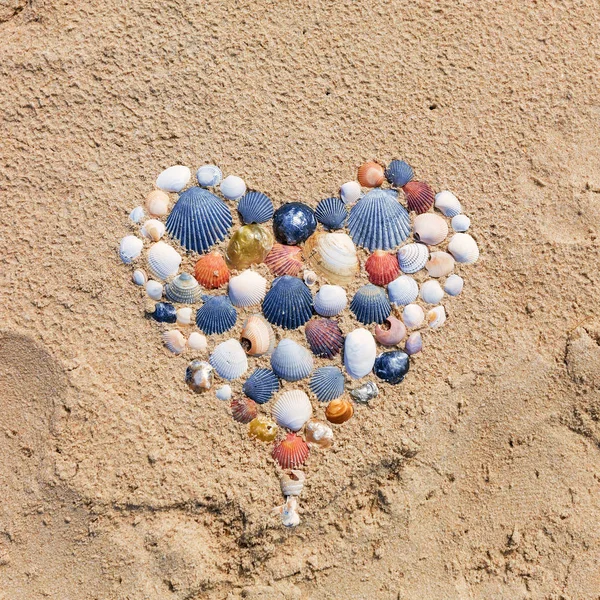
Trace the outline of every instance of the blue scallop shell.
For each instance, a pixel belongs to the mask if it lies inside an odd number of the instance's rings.
[[[225,239],[232,225],[232,216],[228,207],[221,199],[205,189],[198,187],[192,187],[182,193],[173,208],[166,222],[166,228],[170,235],[179,241],[186,249],[201,253],[208,251],[215,244]]]
[[[241,216],[244,224],[261,223],[268,221],[273,217],[274,211],[273,204],[270,198],[261,192],[253,191],[249,191],[238,201],[237,209]]]
[[[196,311],[196,323],[199,329],[203,331],[206,335],[219,334],[229,330],[235,325],[237,318],[237,312],[227,296],[204,296],[205,303]]]
[[[344,376],[338,367],[330,366],[318,368],[312,376],[309,385],[310,389],[315,395],[319,401],[326,402],[340,397],[344,392],[344,387],[345,383]]]
[[[402,243],[409,235],[411,231],[410,217],[407,211],[397,200],[398,194],[395,190],[376,188],[366,194],[352,207],[348,221],[348,227],[350,235],[355,243],[371,251],[376,250],[390,250]]]
[[[279,380],[275,373],[269,369],[259,368],[254,371],[243,385],[242,390],[244,394],[259,404],[265,404],[279,389]]]
[[[280,342],[271,355],[271,366],[274,373],[279,377],[287,381],[297,381],[309,376],[313,369],[313,359],[312,355],[305,347],[300,345],[292,340],[285,338]]]
[[[348,212],[345,203],[339,198],[331,197],[320,201],[315,210],[315,214],[318,221],[326,228],[330,230],[335,230],[343,228],[348,216]]]
[[[385,171],[385,177],[392,186],[398,187],[402,187],[412,180],[414,175],[413,170],[405,161],[397,160],[392,160]]]
[[[312,317],[313,298],[309,288],[299,279],[286,274],[274,280],[270,289],[265,296],[262,307],[264,316],[271,324],[280,326],[286,329],[295,329],[306,323]]]
[[[350,309],[355,315],[358,321],[366,325],[372,323],[381,323],[391,314],[391,306],[384,289],[372,284],[368,284],[359,288],[351,302]]]

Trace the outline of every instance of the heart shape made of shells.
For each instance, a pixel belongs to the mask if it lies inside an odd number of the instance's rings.
[[[396,386],[408,375],[411,357],[422,351],[423,336],[431,335],[447,321],[443,298],[460,294],[463,288],[462,268],[477,261],[480,249],[468,231],[471,224],[456,196],[448,190],[435,193],[428,183],[415,180],[413,170],[405,161],[393,160],[386,167],[373,161],[359,167],[356,180],[342,184],[338,195],[321,200],[314,209],[301,202],[280,203],[276,211],[272,200],[262,192],[247,189],[245,181],[234,174],[224,178],[216,165],[202,165],[196,172],[197,185],[190,185],[191,170],[179,164],[168,168],[158,175],[155,189],[128,215],[135,232],[120,241],[119,254],[123,263],[135,265],[132,278],[154,302],[147,315],[162,325],[161,337],[167,349],[175,355],[188,353],[192,359],[183,374],[192,394],[212,391],[214,376],[223,381],[215,391],[216,399],[228,401],[234,421],[247,427],[248,436],[268,445],[274,461],[280,468],[284,504],[274,510],[286,527],[299,524],[297,500],[306,478],[301,469],[312,448],[329,448],[333,443],[333,424],[340,425],[352,418],[356,404],[366,404],[378,396],[377,380]],[[290,338],[289,331],[303,328],[306,346]],[[353,327],[344,334],[337,319],[345,313]],[[294,383],[306,379],[312,399]],[[234,394],[228,382],[243,382],[240,393]],[[370,283],[359,285],[363,266]],[[146,269],[135,268],[144,252]],[[349,303],[347,288],[356,288]],[[315,420],[315,408],[324,416]],[[215,343],[206,336],[221,336]],[[179,272],[184,261],[188,272]]]

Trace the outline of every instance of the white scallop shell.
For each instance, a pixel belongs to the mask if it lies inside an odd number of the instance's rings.
[[[299,390],[291,390],[282,394],[272,407],[272,416],[279,426],[295,431],[299,431],[312,415],[313,410],[308,396],[303,392]]]
[[[433,213],[424,213],[417,216],[414,221],[413,228],[413,234],[415,239],[427,245],[436,245],[442,242],[448,236],[448,225],[445,219]]]
[[[429,258],[429,251],[426,245],[421,243],[409,243],[399,249],[397,256],[399,265],[402,272],[410,274],[414,273],[424,268]]]
[[[300,470],[291,470],[291,474],[284,473],[280,479],[280,485],[282,493],[284,497],[295,496],[299,496],[302,491],[305,479],[305,474]]]
[[[193,309],[189,307],[184,307],[177,309],[176,314],[177,323],[181,325],[191,325],[193,318]]]
[[[327,317],[335,316],[344,310],[347,304],[347,297],[346,292],[343,287],[336,285],[322,285],[314,298],[314,307],[317,314]]]
[[[429,310],[427,314],[427,319],[429,327],[434,328],[439,328],[445,323],[446,319],[446,313],[444,307],[441,305]]]
[[[217,389],[215,393],[216,397],[220,400],[227,401],[225,400],[230,400],[232,396],[232,387],[226,384]]]
[[[186,346],[186,342],[185,338],[181,332],[177,330],[170,330],[162,333],[162,338],[165,345],[170,351],[176,354],[180,354],[184,351]]]
[[[470,227],[470,218],[463,214],[459,214],[452,218],[451,223],[452,227],[455,232],[466,232]]]
[[[435,195],[435,207],[441,211],[446,217],[454,217],[462,212],[461,204],[455,195],[451,192],[446,190],[440,192]]]
[[[424,302],[430,304],[438,304],[443,297],[444,296],[444,292],[441,286],[437,280],[426,280],[421,286],[420,295]]]
[[[229,200],[237,200],[245,194],[246,190],[246,185],[242,178],[234,175],[229,175],[220,183],[220,191],[225,198]]]
[[[194,331],[189,335],[187,343],[190,348],[197,351],[205,351],[207,347],[207,338],[202,334],[198,332]]]
[[[161,240],[152,245],[148,253],[148,264],[151,272],[159,279],[164,280],[176,274],[179,268],[182,259],[175,249]]]
[[[447,294],[451,296],[458,296],[462,291],[464,284],[463,278],[458,275],[454,274],[447,278],[444,285],[444,289]]]
[[[344,350],[344,365],[349,376],[355,379],[358,379],[370,373],[373,368],[377,352],[375,340],[370,332],[364,328],[359,328],[348,334],[345,339]]]
[[[472,238],[470,234],[464,233],[455,233],[451,239],[448,246],[448,250],[453,256],[457,262],[465,264],[472,264],[476,262],[479,256],[479,250],[476,241]]]
[[[407,275],[403,275],[388,284],[388,294],[390,302],[398,306],[404,306],[415,301],[419,292],[418,284],[413,278]]]
[[[132,275],[132,279],[135,284],[139,286],[145,286],[148,280],[148,278],[146,272],[140,269],[136,269],[133,273]]]
[[[436,251],[431,253],[429,261],[425,265],[429,275],[436,278],[442,277],[448,275],[454,269],[455,261],[453,257],[447,252]]]
[[[141,206],[137,206],[130,212],[129,217],[131,221],[137,224],[138,223],[143,219],[144,215],[144,208]]]
[[[139,238],[133,235],[128,235],[121,239],[119,250],[119,255],[124,264],[129,264],[139,256],[143,248],[143,241]]]
[[[260,304],[265,297],[267,282],[265,278],[255,271],[249,269],[244,271],[240,274],[231,278],[228,285],[228,293],[230,301],[234,306],[241,307],[247,307]]]
[[[217,346],[211,355],[209,361],[218,375],[224,379],[231,380],[237,379],[247,371],[248,367],[247,355],[238,340],[230,339]]]
[[[200,167],[196,172],[196,177],[199,185],[203,187],[210,187],[219,185],[222,179],[222,173],[220,169],[215,165],[208,164]]]
[[[423,322],[425,317],[423,309],[419,305],[415,304],[408,304],[404,309],[402,315],[402,319],[407,328],[412,328],[420,326]]]
[[[149,280],[146,284],[145,288],[147,294],[151,299],[156,300],[160,300],[162,297],[164,289],[162,284],[154,280]]]
[[[167,192],[180,192],[187,184],[191,177],[191,170],[186,166],[180,165],[176,165],[168,168],[161,172],[156,181],[156,186],[160,189]]]
[[[142,235],[154,241],[157,241],[161,239],[165,232],[165,225],[161,221],[154,219],[148,219],[144,224],[141,230]]]
[[[340,189],[340,195],[342,200],[346,205],[350,205],[355,203],[361,197],[362,193],[361,187],[358,181],[351,181],[343,184]]]
[[[313,271],[309,270],[305,270],[303,274],[303,278],[304,282],[307,286],[311,287],[317,283],[318,279],[318,275]]]

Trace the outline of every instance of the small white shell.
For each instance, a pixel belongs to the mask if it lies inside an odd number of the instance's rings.
[[[210,357],[209,362],[220,377],[227,380],[233,380],[238,378],[246,372],[248,368],[248,362],[246,354],[242,346],[237,340],[229,339],[216,347]]]
[[[444,294],[444,292],[441,286],[437,280],[426,280],[421,286],[420,294],[423,301],[429,304],[438,304],[442,298]]]
[[[470,218],[463,214],[459,214],[452,218],[451,223],[453,230],[457,232],[466,232],[470,227]]]
[[[413,278],[407,275],[403,275],[388,284],[388,294],[390,302],[399,306],[404,306],[415,301],[419,292],[418,284]]]
[[[458,296],[462,291],[464,284],[463,278],[458,275],[454,274],[447,278],[444,285],[444,289],[447,294],[451,296]]]
[[[429,261],[427,262],[425,266],[430,276],[437,278],[445,276],[453,271],[455,264],[455,259],[447,252],[436,251],[431,253]]]
[[[146,284],[145,288],[147,294],[151,299],[156,300],[160,300],[162,297],[164,289],[162,284],[154,280],[149,280]]]
[[[131,221],[137,224],[138,223],[143,219],[144,215],[144,208],[141,206],[137,206],[130,212],[129,217]]]
[[[340,189],[340,195],[342,200],[346,205],[350,205],[355,203],[360,198],[362,193],[360,184],[356,181],[351,181],[343,184]]]
[[[165,216],[169,210],[169,198],[167,194],[160,190],[154,190],[146,197],[146,207],[151,215],[161,217]]]
[[[445,323],[446,319],[446,313],[444,307],[441,305],[430,310],[427,314],[427,319],[429,327],[434,328],[439,328]]]
[[[141,230],[142,235],[154,241],[157,241],[161,239],[165,232],[165,226],[162,222],[155,219],[150,219],[145,222]]]
[[[322,316],[329,317],[338,315],[347,306],[347,297],[346,292],[343,287],[336,285],[327,285],[329,284],[321,286],[314,298],[314,306],[316,313]]]
[[[464,233],[456,233],[451,239],[448,246],[448,250],[453,256],[457,262],[465,264],[472,264],[476,262],[479,256],[479,250],[476,241],[472,238],[470,234]]]
[[[282,394],[274,404],[272,410],[272,416],[279,426],[295,431],[299,431],[311,417],[313,412],[311,403],[307,395],[303,392],[299,390],[292,390]]]
[[[196,177],[199,185],[203,187],[211,187],[219,185],[222,179],[222,173],[220,169],[216,165],[208,164],[200,167],[196,172]]]
[[[177,323],[180,325],[189,325],[192,323],[193,315],[193,309],[189,307],[184,307],[177,309],[176,314]]]
[[[181,332],[177,330],[170,330],[162,333],[162,338],[165,345],[170,351],[176,354],[180,354],[184,351],[186,346],[186,342],[185,338]]]
[[[205,351],[207,347],[207,338],[203,334],[193,331],[195,332],[190,333],[187,343],[190,348],[197,351]]]
[[[424,213],[417,216],[414,221],[413,228],[413,234],[415,239],[427,245],[436,245],[442,242],[448,236],[448,225],[445,219],[436,214],[430,213]]]
[[[413,355],[421,352],[423,345],[421,333],[418,331],[412,333],[408,338],[405,345],[405,352],[410,355]]]
[[[402,315],[402,319],[407,328],[412,328],[420,326],[423,322],[425,317],[423,309],[419,305],[415,304],[408,304],[404,309]]]
[[[175,249],[161,240],[152,245],[148,253],[148,264],[151,272],[159,279],[164,280],[176,274],[182,259]]]
[[[280,478],[280,485],[282,493],[284,497],[295,496],[299,496],[302,491],[305,479],[305,474],[300,470],[291,470],[291,474],[284,473]]]
[[[167,192],[180,192],[187,184],[191,177],[191,171],[187,166],[179,165],[170,167],[161,172],[156,181],[156,185],[158,188]]]
[[[245,194],[246,190],[246,185],[242,178],[233,175],[229,175],[220,183],[220,191],[225,198],[229,200],[237,200]]]
[[[309,270],[305,270],[303,276],[304,282],[307,286],[311,287],[317,283],[318,279],[318,275],[313,271]]]
[[[429,258],[429,251],[426,245],[422,243],[409,243],[399,249],[397,256],[400,269],[405,273],[412,274],[424,268]]]
[[[441,191],[435,195],[435,207],[443,213],[447,217],[453,217],[461,213],[462,209],[459,201],[453,193],[449,191]]]
[[[143,248],[143,241],[139,238],[133,235],[128,235],[121,240],[119,250],[119,255],[124,264],[129,264],[139,256]]]
[[[217,399],[225,401],[230,400],[232,396],[232,387],[226,384],[217,389],[215,393]]]
[[[265,278],[255,271],[249,269],[244,271],[240,274],[231,278],[228,285],[228,293],[230,301],[234,306],[241,307],[247,307],[260,304],[265,297],[267,282]]]
[[[355,379],[359,379],[369,373],[373,368],[377,352],[375,340],[372,334],[367,329],[359,328],[348,334],[345,339],[344,350],[344,365],[349,376]]]
[[[145,286],[148,280],[148,278],[146,272],[140,269],[136,269],[133,273],[132,275],[132,279],[135,284],[139,286]]]

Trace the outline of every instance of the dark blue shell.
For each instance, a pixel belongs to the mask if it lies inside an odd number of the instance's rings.
[[[410,363],[408,354],[400,350],[383,352],[376,358],[373,371],[377,377],[391,384],[397,384],[401,382],[409,370]]]
[[[367,284],[358,289],[350,304],[350,309],[355,315],[358,321],[366,325],[372,323],[381,323],[391,314],[391,306],[385,291],[383,288],[371,284]]]
[[[311,291],[300,279],[288,275],[284,275],[275,279],[265,297],[262,305],[264,317],[272,324],[280,326],[286,329],[295,329],[306,323],[312,317],[313,300]]]
[[[317,223],[314,211],[308,206],[302,203],[296,202],[292,202],[283,205],[275,211],[273,219],[273,228],[275,236],[280,243],[288,245],[296,245],[305,241],[316,229]]]
[[[330,366],[318,368],[312,376],[309,385],[310,389],[315,395],[319,401],[326,402],[340,397],[344,392],[344,385],[345,383],[344,376],[338,367]]]
[[[232,215],[226,204],[218,197],[207,190],[199,187],[192,187],[182,193],[173,208],[166,222],[166,228],[170,235],[179,241],[186,249],[201,253],[208,251],[215,244],[225,239],[232,225]]]
[[[265,404],[279,389],[279,380],[275,373],[269,369],[259,368],[254,371],[243,385],[242,390],[244,394],[259,404]]]
[[[154,312],[151,314],[152,318],[159,322],[170,323],[176,323],[176,309],[173,304],[160,302],[155,305]]]
[[[406,162],[399,160],[392,160],[385,171],[385,177],[392,186],[397,187],[402,187],[412,180],[414,175],[413,170]]]
[[[349,232],[355,244],[371,251],[376,250],[390,250],[401,244],[410,235],[411,229],[410,218],[408,212],[397,200],[398,192],[394,190],[375,188],[367,193],[351,208],[348,223]]]
[[[251,191],[245,194],[238,202],[237,208],[242,218],[243,224],[262,223],[268,221],[272,218],[274,213],[273,204],[270,198],[261,192]]]
[[[320,201],[315,210],[315,214],[318,221],[326,228],[330,230],[336,230],[344,227],[348,214],[346,206],[340,198],[331,197]]]
[[[206,335],[219,334],[229,330],[235,325],[237,318],[237,312],[227,296],[218,296],[210,297],[206,296],[204,305],[197,310],[196,317],[196,323],[199,329],[203,331]]]

